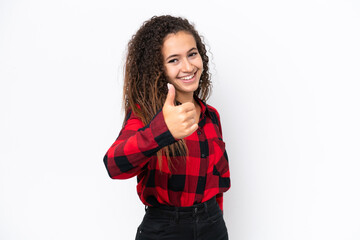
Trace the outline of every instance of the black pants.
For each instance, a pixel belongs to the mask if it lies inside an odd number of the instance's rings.
[[[144,218],[137,231],[136,240],[228,240],[227,230],[222,213],[214,197],[212,199],[206,202],[189,207],[172,207],[168,206],[154,207],[147,208]]]

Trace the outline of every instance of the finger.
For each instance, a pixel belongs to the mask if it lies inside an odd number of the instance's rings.
[[[195,106],[194,104],[190,102],[185,102],[187,103],[183,103],[181,106],[184,111],[187,112],[194,110],[196,110]]]
[[[187,119],[185,119],[187,120],[183,122],[185,128],[191,128],[195,123],[196,125],[196,119],[192,117]]]
[[[190,129],[191,130],[191,134],[192,133],[198,129],[198,123],[197,125],[196,123],[192,125]]]
[[[175,88],[172,84],[168,83],[168,90],[167,97],[165,101],[164,105],[173,106],[175,106],[174,102],[175,98]]]
[[[196,110],[192,110],[185,113],[186,118],[184,119],[188,120],[193,119],[195,120],[196,114]]]

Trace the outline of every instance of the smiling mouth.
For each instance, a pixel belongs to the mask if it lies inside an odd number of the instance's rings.
[[[184,81],[187,81],[193,79],[197,72],[198,71],[195,72],[192,74],[188,76],[179,78],[180,79]]]
[[[179,79],[185,80],[189,80],[194,77],[194,74],[189,76],[181,78]]]

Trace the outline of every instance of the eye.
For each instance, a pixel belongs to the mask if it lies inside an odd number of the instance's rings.
[[[189,57],[195,56],[199,53],[197,52],[193,52],[189,54]]]
[[[169,63],[175,63],[179,60],[176,59],[172,59],[167,62]]]

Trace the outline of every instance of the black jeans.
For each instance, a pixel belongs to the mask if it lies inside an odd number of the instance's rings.
[[[228,240],[228,235],[222,212],[219,207],[214,197],[212,199],[206,202],[189,207],[172,207],[168,206],[154,207],[148,207],[142,222],[138,228],[136,236],[136,240]]]

